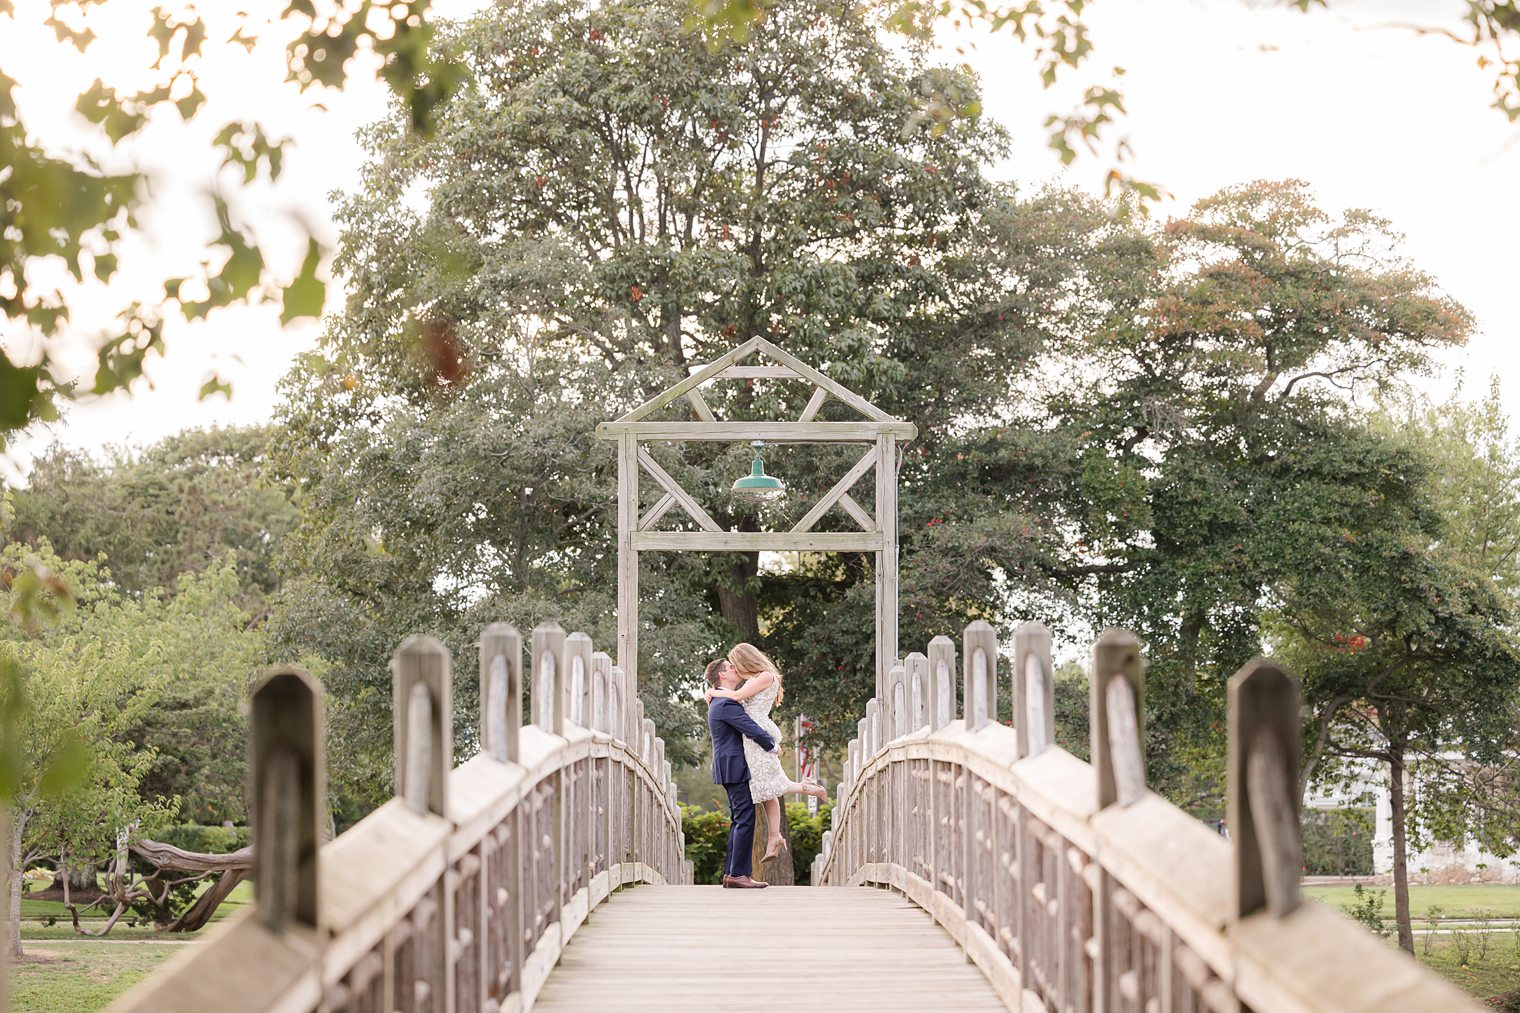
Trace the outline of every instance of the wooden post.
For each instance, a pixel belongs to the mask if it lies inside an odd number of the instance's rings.
[[[612,662],[608,654],[599,651],[593,653],[591,666],[592,676],[588,684],[588,702],[585,706],[591,728],[603,733],[611,733],[615,731],[610,719],[611,678]]]
[[[633,538],[638,526],[639,494],[639,465],[637,459],[637,437],[630,433],[618,437],[618,601],[617,605],[618,633],[617,662],[627,676],[629,697],[636,697],[638,693],[637,666],[638,637],[639,577],[638,553],[633,544]]]
[[[1144,795],[1143,718],[1144,685],[1141,641],[1126,629],[1105,630],[1094,644],[1090,695],[1091,719],[1091,753],[1098,780],[1098,806],[1105,807],[1116,803],[1128,805]]]
[[[1234,852],[1236,905],[1235,916],[1242,919],[1264,908],[1277,918],[1289,914],[1301,904],[1300,876],[1301,868],[1300,803],[1297,766],[1300,743],[1300,690],[1297,678],[1269,658],[1249,661],[1228,683],[1228,778],[1227,819]]]
[[[567,720],[574,725],[584,728],[590,725],[589,693],[592,674],[591,663],[594,650],[590,636],[582,632],[572,632],[565,640],[564,656],[567,673],[566,698],[567,702],[566,710]]]
[[[967,730],[975,731],[997,720],[996,701],[996,668],[998,645],[996,632],[989,624],[981,620],[976,620],[967,626],[964,632],[963,705]]]
[[[642,724],[642,732],[640,748],[640,756],[646,766],[653,770],[655,765],[653,761],[655,745],[657,738],[655,725],[652,719],[644,718]]]
[[[877,440],[876,494],[875,515],[882,537],[882,549],[876,554],[877,568],[877,587],[876,698],[884,698],[886,681],[890,667],[898,658],[898,626],[899,616],[897,500],[897,441],[895,435],[883,434]]]
[[[922,652],[910,652],[905,660],[908,707],[908,731],[916,731],[930,724],[930,702],[932,698],[932,683],[930,679],[928,658]]]
[[[316,931],[319,922],[318,853],[326,818],[322,691],[320,685],[299,667],[275,668],[262,678],[252,693],[250,716],[250,794],[258,917],[274,932],[284,932],[292,923]]]
[[[485,628],[480,639],[480,738],[483,751],[498,761],[518,762],[520,758],[519,738],[523,715],[522,700],[522,649],[521,636],[515,628],[505,623],[493,623]]]
[[[947,636],[937,636],[930,641],[928,656],[928,665],[931,686],[930,705],[931,716],[930,727],[937,730],[955,719],[954,670],[956,663],[956,650],[953,642]]]
[[[866,752],[868,756],[873,756],[882,749],[884,737],[883,732],[883,716],[879,699],[874,698],[868,701],[866,710],[865,727],[868,743]]]
[[[446,790],[448,775],[452,768],[451,664],[447,648],[435,638],[414,634],[403,641],[392,658],[396,785],[398,794],[413,811],[446,814]]]
[[[889,674],[888,694],[885,701],[886,711],[885,719],[887,730],[883,737],[888,742],[904,736],[910,730],[909,695],[906,667],[902,664],[895,664]]]
[[[544,730],[560,736],[565,735],[566,705],[568,700],[565,658],[566,635],[558,624],[551,622],[536,626],[532,633],[533,714],[534,724]]]
[[[627,684],[626,675],[620,667],[614,665],[611,669],[610,678],[611,689],[608,700],[608,729],[614,737],[626,743],[628,739],[627,729],[628,725],[626,688]]]
[[[1144,795],[1144,777],[1142,745],[1143,663],[1140,640],[1125,629],[1107,629],[1094,644],[1090,693],[1091,755],[1097,778],[1097,804],[1101,809],[1117,803],[1126,805]],[[1115,882],[1101,867],[1093,897],[1093,930],[1097,953],[1093,961],[1093,1008],[1101,1012],[1115,1009],[1119,999],[1120,981],[1118,959],[1121,930],[1116,923]]]
[[[1052,643],[1050,631],[1039,622],[1026,622],[1015,632],[1013,683],[1014,687],[1014,710],[1013,717],[1016,733],[1016,755],[1020,758],[1038,754],[1054,742]]]

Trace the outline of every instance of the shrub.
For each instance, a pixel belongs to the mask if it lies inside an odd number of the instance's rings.
[[[821,803],[817,816],[810,815],[806,803],[794,802],[786,804],[786,811],[791,840],[791,850],[794,867],[794,882],[799,885],[810,882],[811,864],[821,848],[822,834],[830,825],[832,803]]]
[[[1383,921],[1383,911],[1386,901],[1386,891],[1368,891],[1360,884],[1355,884],[1354,889],[1354,900],[1352,905],[1343,906],[1343,911],[1354,920],[1360,923],[1379,936],[1385,938],[1390,934]]]
[[[721,810],[706,810],[700,807],[682,804],[683,829],[685,834],[686,857],[693,862],[695,884],[720,884],[730,824],[727,813]],[[822,804],[816,817],[809,814],[805,803],[793,802],[785,806],[790,836],[795,882],[800,885],[808,882],[811,864],[821,847],[822,832],[828,828],[832,803]]]
[[[1477,960],[1481,962],[1485,961],[1489,951],[1494,930],[1493,923],[1493,912],[1487,909],[1479,909],[1474,914],[1474,936]]]
[[[1451,944],[1456,955],[1459,967],[1468,967],[1471,961],[1473,940],[1471,934],[1467,930],[1460,928],[1454,928],[1451,934]]]
[[[180,824],[167,827],[153,836],[155,840],[192,852],[223,854],[234,852],[248,845],[250,832],[248,827],[225,827],[217,825]]]
[[[681,808],[687,858],[693,862],[694,871],[693,880],[696,884],[720,884],[730,824],[727,814],[721,810],[705,810],[700,807],[682,804]]]
[[[1432,951],[1437,929],[1444,910],[1440,905],[1430,905],[1426,910],[1426,916],[1427,930],[1422,937],[1422,953],[1428,957]]]

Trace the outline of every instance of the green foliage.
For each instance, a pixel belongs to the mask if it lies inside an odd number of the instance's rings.
[[[1056,744],[1080,759],[1088,760],[1090,755],[1091,734],[1090,725],[1091,714],[1089,681],[1081,664],[1062,665],[1054,674],[1053,712]]]
[[[184,575],[202,571],[230,552],[235,557],[243,606],[257,615],[279,583],[275,562],[296,516],[289,489],[269,482],[264,475],[274,433],[268,426],[184,431],[139,452],[118,448],[102,463],[57,443],[34,461],[27,488],[14,490],[10,539],[34,545],[45,539],[60,557],[75,561],[108,560],[113,580],[135,595],[157,588],[172,593]]]
[[[1438,926],[1445,910],[1439,905],[1432,904],[1427,907],[1425,915],[1426,931],[1421,938],[1421,954],[1428,957],[1431,953],[1436,936],[1435,930]]]
[[[236,607],[237,579],[230,559],[185,579],[173,598],[154,591],[138,597],[125,595],[98,564],[58,560],[43,541],[36,553],[74,589],[80,603],[74,613],[29,635],[19,628],[0,629],[0,655],[11,670],[9,685],[26,696],[19,713],[13,783],[7,794],[23,843],[22,866],[38,857],[67,855],[74,861],[102,863],[115,848],[118,831],[153,832],[168,820],[182,800],[174,795],[143,795],[170,759],[201,753],[181,782],[187,807],[241,814],[244,745],[238,703],[263,647],[259,635],[246,629],[246,615]],[[189,699],[205,704],[177,726],[161,709]],[[6,547],[0,561],[13,567],[32,550],[15,544]],[[152,734],[155,746],[144,745],[144,734]]]
[[[364,191],[344,200],[339,266],[353,281],[348,307],[287,382],[283,473],[302,482],[303,517],[273,628],[278,651],[326,657],[332,737],[353,771],[335,770],[334,794],[373,804],[385,795],[390,759],[386,655],[404,635],[424,629],[444,638],[466,672],[480,625],[503,618],[525,629],[547,617],[613,642],[614,457],[593,430],[751,335],[766,335],[922,430],[902,474],[905,644],[1005,609],[1007,595],[983,560],[1025,516],[977,476],[987,459],[1017,481],[1058,453],[967,422],[1003,416],[1011,400],[1005,371],[961,368],[964,361],[1016,368],[1052,337],[1071,341],[1106,309],[1078,280],[1087,267],[1131,262],[1105,245],[1106,212],[1090,201],[1055,192],[1021,199],[988,183],[982,170],[1006,145],[993,125],[969,121],[942,132],[902,130],[927,70],[891,52],[847,4],[810,0],[769,18],[744,47],[715,54],[679,31],[680,3],[584,5],[542,1],[480,16],[443,41],[471,70],[458,94],[438,107],[438,134],[419,140],[392,121],[374,127]],[[693,759],[700,714],[688,702],[703,663],[739,637],[760,638],[787,672],[787,706],[816,714],[824,742],[841,743],[871,685],[872,574],[865,555],[809,560],[795,574],[759,574],[756,556],[647,556],[643,559],[640,693],[679,761]],[[792,521],[856,459],[840,448],[779,448],[774,460],[799,498],[763,514],[726,493],[749,463],[745,449],[711,445],[653,452],[728,527]],[[722,418],[797,417],[808,391],[764,380],[709,394]],[[460,681],[458,712],[469,714],[474,680]],[[416,213],[400,193],[426,197]],[[1008,284],[1006,262],[1027,279]],[[938,354],[953,339],[960,358]]]
[[[157,841],[177,847],[183,850],[202,853],[228,854],[250,845],[250,828],[246,826],[227,826],[187,823],[167,826],[157,831],[154,837]]]
[[[1305,809],[1302,816],[1302,838],[1304,873],[1311,876],[1370,876],[1373,872],[1373,812],[1369,809]]]
[[[1386,938],[1391,934],[1384,922],[1383,912],[1387,897],[1387,892],[1382,890],[1368,890],[1361,884],[1355,884],[1354,889],[1354,903],[1342,906],[1342,910],[1350,917],[1380,937]]]
[[[693,863],[693,882],[697,884],[720,884],[726,852],[730,821],[727,813],[722,810],[706,810],[682,803],[681,807],[683,830],[685,837],[685,857]]]
[[[693,862],[695,882],[699,884],[719,884],[721,880],[730,824],[728,814],[722,810],[705,810],[699,807],[682,804],[683,829],[686,843],[686,858]],[[785,806],[790,838],[790,845],[795,882],[803,884],[808,882],[811,863],[821,847],[822,834],[829,825],[832,803],[821,804],[817,816],[810,815],[806,803],[790,802]]]
[[[1420,955],[1421,962],[1447,978],[1476,1000],[1485,1001],[1490,1008],[1507,1013],[1520,1012],[1520,991],[1515,988],[1515,968],[1520,966],[1520,947],[1514,938],[1496,940],[1487,960],[1480,963],[1471,959],[1472,941],[1464,938],[1466,953],[1465,958],[1453,934],[1443,934],[1436,938],[1429,955]]]
[[[318,273],[322,252],[312,237],[300,238],[306,252],[293,277],[269,269],[264,247],[231,212],[223,177],[204,188],[204,211],[215,215],[220,235],[194,275],[149,279],[161,296],[126,300],[105,287],[118,276],[123,252],[139,242],[155,188],[144,173],[106,171],[115,159],[59,153],[40,144],[16,101],[18,82],[0,72],[0,218],[7,222],[0,244],[0,312],[9,323],[42,339],[30,362],[0,349],[0,441],[36,420],[56,419],[59,401],[85,391],[97,395],[137,386],[149,355],[162,354],[165,313],[178,313],[190,321],[232,304],[283,299],[282,321],[319,314],[326,288]],[[99,130],[96,147],[107,150],[141,137],[152,122],[171,130],[168,106],[186,130],[204,119],[200,74],[204,63],[225,54],[203,50],[211,32],[251,50],[261,31],[290,31],[289,70],[302,89],[314,84],[340,88],[360,47],[371,48],[384,59],[383,77],[402,101],[412,130],[430,130],[433,109],[455,86],[461,69],[430,47],[429,0],[403,0],[378,19],[367,2],[339,2],[320,16],[309,0],[293,0],[273,20],[230,9],[202,13],[188,3],[170,3],[143,12],[146,34],[158,43],[159,54],[138,91],[124,94],[101,79],[76,99],[75,112]],[[239,169],[244,187],[278,180],[287,139],[271,139],[258,123],[235,121],[220,126],[214,143],[225,168]],[[93,380],[80,384],[71,378],[59,352],[77,303],[102,299],[118,311],[113,334],[100,341]],[[101,43],[92,25],[96,5],[88,0],[53,3],[47,25],[54,28],[58,42],[84,52]],[[43,280],[64,271],[76,286],[66,292]],[[202,397],[229,388],[215,377],[202,385]],[[9,2],[0,3],[0,17],[15,18]]]
[[[831,825],[832,802],[820,803],[817,815],[810,814],[806,802],[787,802],[786,808],[795,883],[802,884],[809,883],[812,862],[821,849],[822,835]]]
[[[104,465],[57,445],[36,461],[28,488],[7,492],[6,533],[23,565],[11,567],[11,613],[24,628],[57,627],[45,640],[70,632],[71,643],[118,635],[94,610],[71,618],[73,576],[109,589],[110,600],[152,612],[173,603],[157,621],[184,623],[186,628],[147,642],[140,660],[146,669],[156,665],[175,674],[157,686],[152,704],[115,729],[122,741],[145,747],[137,790],[147,798],[178,799],[184,816],[213,821],[242,818],[246,746],[240,709],[247,683],[261,660],[262,634],[249,629],[278,583],[274,558],[296,513],[285,490],[265,483],[262,476],[270,435],[266,428],[184,431],[138,453],[118,451]],[[56,556],[85,568],[72,571],[41,561]]]

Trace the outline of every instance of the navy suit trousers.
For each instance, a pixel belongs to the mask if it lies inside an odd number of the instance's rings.
[[[733,877],[750,876],[752,872],[752,852],[755,829],[755,807],[750,794],[749,780],[740,782],[724,784],[729,800],[731,824],[728,837],[724,874]]]

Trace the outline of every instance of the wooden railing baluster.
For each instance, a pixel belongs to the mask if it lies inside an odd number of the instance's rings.
[[[1016,734],[1017,754],[1020,758],[1038,754],[1054,741],[1052,639],[1049,630],[1039,622],[1027,622],[1019,627],[1015,635],[1013,674],[1014,701],[1013,720]]]
[[[937,636],[929,643],[927,655],[928,668],[932,687],[930,694],[930,727],[936,731],[955,719],[956,714],[955,701],[954,674],[956,663],[955,644],[946,636]]]
[[[480,638],[480,753],[456,767],[452,761],[451,662],[446,647],[431,637],[409,637],[391,660],[397,797],[319,849],[325,815],[320,687],[297,669],[274,670],[253,695],[251,786],[258,891],[254,917],[237,919],[220,939],[200,944],[187,964],[149,978],[117,1003],[119,1011],[188,1013],[209,1008],[474,1013],[529,1008],[567,941],[594,907],[622,886],[640,881],[690,883],[691,875],[665,744],[628,692],[628,678],[585,636],[546,622],[533,630],[529,671],[534,722],[523,727],[523,637],[500,622],[486,627]]]
[[[1235,839],[1227,841],[1146,788],[1144,758],[1144,661],[1139,640],[1125,630],[1108,630],[1094,642],[1091,674],[1091,764],[1076,759],[1055,743],[1052,644],[1047,628],[1028,622],[1014,635],[1012,665],[1013,729],[996,724],[998,637],[985,622],[965,630],[961,673],[964,720],[953,720],[955,644],[937,636],[926,654],[910,653],[885,682],[886,701],[870,700],[849,746],[832,818],[811,873],[816,885],[882,885],[900,890],[946,928],[1012,1009],[1040,1008],[1073,1013],[1273,1010],[1381,1010],[1387,990],[1349,988],[1348,966],[1369,981],[1397,981],[1400,1010],[1475,1009],[1462,994],[1329,909],[1300,902],[1297,794],[1298,692],[1293,677],[1270,661],[1253,661],[1230,681],[1229,822]],[[915,688],[923,702],[923,732],[916,725]]]

